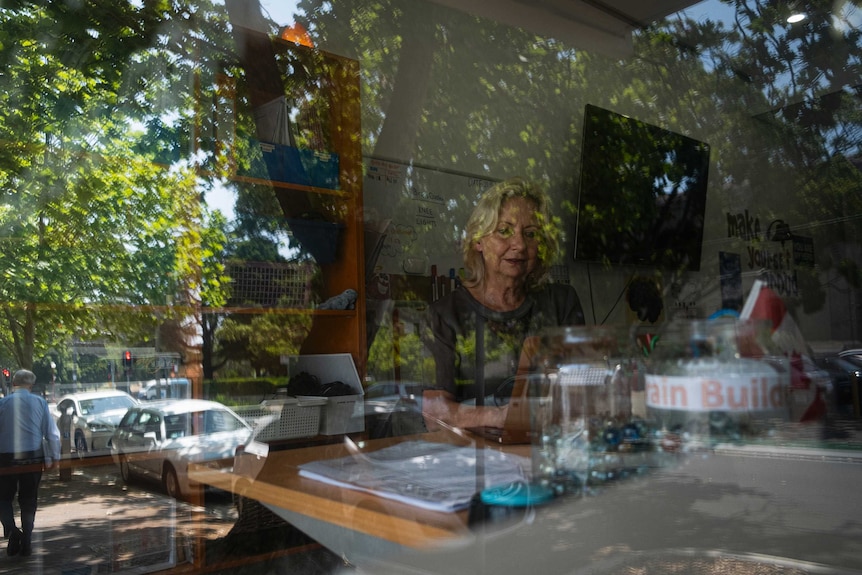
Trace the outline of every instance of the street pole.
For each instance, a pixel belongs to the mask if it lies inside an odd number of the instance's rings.
[[[67,409],[60,417],[58,422],[61,434],[61,454],[59,464],[59,477],[61,481],[70,481],[72,476],[71,461],[71,435],[72,415]]]

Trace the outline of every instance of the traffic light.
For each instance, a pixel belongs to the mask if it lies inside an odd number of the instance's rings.
[[[122,364],[124,368],[127,372],[131,371],[133,360],[132,354],[130,350],[127,350],[122,353]]]
[[[10,383],[11,377],[11,372],[9,368],[3,368],[2,371],[3,380],[2,382],[4,385]]]

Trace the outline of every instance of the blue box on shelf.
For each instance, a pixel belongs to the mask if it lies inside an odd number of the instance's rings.
[[[300,149],[300,157],[311,186],[331,189],[335,190],[339,189],[339,158],[338,154],[308,149]]]
[[[253,148],[257,146],[261,154],[262,164],[253,160],[251,169],[241,172],[241,175],[281,182],[332,189],[337,190],[339,186],[339,159],[337,154],[333,153],[266,142],[253,142]]]

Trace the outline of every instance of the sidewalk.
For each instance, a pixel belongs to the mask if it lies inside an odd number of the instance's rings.
[[[236,534],[237,516],[229,497],[223,494],[208,498],[205,507],[175,501],[161,493],[158,486],[142,483],[125,487],[114,466],[106,464],[74,468],[70,481],[61,481],[56,468],[43,475],[33,540],[33,554],[29,557],[5,555],[6,540],[0,541],[0,575],[27,573],[42,575],[65,575],[220,572],[214,563],[225,563],[232,574],[272,572],[274,562],[278,573],[332,573],[337,563],[329,553],[316,544],[296,545],[297,539],[290,534],[289,526],[256,523],[257,533]],[[246,559],[256,554],[265,539],[280,545],[278,550],[252,564]],[[257,541],[257,545],[248,545],[249,540]]]

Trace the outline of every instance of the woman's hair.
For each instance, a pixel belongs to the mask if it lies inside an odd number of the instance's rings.
[[[501,209],[507,200],[519,197],[525,198],[535,204],[537,220],[540,227],[540,241],[537,267],[526,280],[526,287],[530,290],[538,288],[547,282],[550,276],[550,269],[558,254],[559,247],[558,238],[559,234],[558,227],[552,218],[549,198],[537,184],[531,183],[519,177],[515,177],[498,183],[484,192],[466,223],[464,240],[462,247],[466,277],[463,284],[473,286],[480,284],[484,278],[484,263],[481,253],[474,249],[475,243],[496,230]]]

